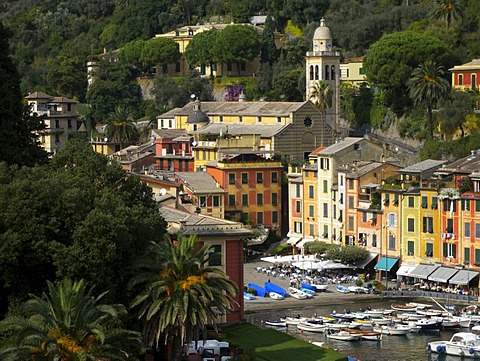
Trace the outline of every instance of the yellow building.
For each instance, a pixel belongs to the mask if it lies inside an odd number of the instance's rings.
[[[231,24],[204,24],[202,25],[191,25],[180,27],[172,31],[162,34],[155,35],[155,38],[166,38],[173,39],[179,46],[179,50],[182,55],[179,61],[175,64],[171,64],[165,65],[162,71],[173,76],[186,76],[190,70],[190,66],[183,54],[189,43],[195,35],[205,31],[214,30],[222,30]],[[252,76],[258,69],[260,59],[257,57],[252,62],[244,63],[240,63],[240,75],[236,64],[226,63],[213,64],[212,69],[209,65],[198,68],[200,74],[210,76]],[[236,24],[238,25],[249,26],[255,29],[260,40],[263,33],[263,27],[249,24]],[[281,40],[284,36],[279,33],[275,33],[275,40],[277,48],[280,47]]]
[[[340,82],[349,82],[357,87],[361,84],[366,82],[367,80],[365,75],[365,71],[363,67],[363,56],[361,57],[357,57],[344,60],[340,65]]]

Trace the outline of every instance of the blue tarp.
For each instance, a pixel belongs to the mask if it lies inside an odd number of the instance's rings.
[[[285,290],[279,286],[270,282],[265,282],[265,290],[268,292],[274,292],[279,294],[284,297],[286,296],[286,290]]]
[[[247,287],[250,288],[255,289],[257,293],[257,296],[261,297],[265,297],[266,296],[266,292],[265,288],[262,287],[256,284],[250,283],[248,283]]]
[[[310,284],[308,284],[302,283],[301,286],[303,288],[308,289],[312,291],[315,291],[315,293],[317,289],[316,288],[316,287]]]
[[[386,257],[382,257],[375,266],[374,269],[377,270],[390,271],[393,266],[398,262],[399,258]]]

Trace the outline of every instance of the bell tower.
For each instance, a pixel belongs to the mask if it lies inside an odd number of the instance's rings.
[[[319,27],[315,31],[312,42],[312,51],[306,52],[306,100],[310,100],[315,101],[312,97],[313,90],[317,84],[323,81],[328,82],[332,95],[332,106],[328,108],[325,115],[328,123],[332,124],[335,132],[339,113],[340,85],[340,52],[332,50],[332,36],[329,28],[325,26],[325,21],[322,17]]]

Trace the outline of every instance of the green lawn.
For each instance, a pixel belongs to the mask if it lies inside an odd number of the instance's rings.
[[[325,349],[314,345],[281,332],[271,329],[261,329],[251,324],[247,323],[246,324],[225,326],[221,329],[225,335],[225,339],[232,345],[243,348],[245,351],[255,349],[256,360],[267,361],[289,361],[301,359],[303,361],[346,361],[348,357],[331,349]]]

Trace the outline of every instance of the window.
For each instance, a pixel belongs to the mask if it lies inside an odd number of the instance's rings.
[[[328,238],[329,228],[328,230],[328,225],[324,225],[323,228],[323,232],[322,234],[323,238]]]
[[[447,199],[447,198],[443,200],[443,210],[445,211],[456,212],[456,201],[451,199]]]
[[[470,211],[470,200],[466,199],[462,199],[461,202],[461,210],[464,211]]]
[[[213,206],[215,207],[219,207],[220,203],[219,205],[220,202],[219,201],[219,196],[213,196]]]
[[[412,208],[415,207],[415,198],[411,196],[409,197],[408,198],[408,207]]]
[[[320,158],[320,169],[327,170],[329,170],[329,159],[327,158]]]
[[[366,212],[362,212],[362,222],[365,223],[367,222],[368,213]]]
[[[433,217],[423,217],[423,233],[433,233]]]
[[[327,180],[323,180],[323,193],[328,193],[328,182]]]
[[[264,223],[263,216],[263,212],[257,212],[257,224],[259,225]]]
[[[229,183],[230,185],[235,184],[235,173],[229,173]]]
[[[55,128],[58,128],[56,129],[60,128],[60,123],[59,119],[56,119],[55,122]]]
[[[272,205],[276,206],[278,203],[278,194],[276,193],[272,193],[271,196],[272,202],[271,200],[272,204]]]
[[[476,90],[476,74],[472,74],[471,77],[471,90]]]
[[[314,198],[314,187],[313,185],[309,185],[309,198],[312,199]]]
[[[425,256],[429,257],[433,257],[433,243],[426,243],[426,247]]]
[[[475,200],[475,210],[476,212],[480,212],[480,200]]]
[[[323,216],[324,218],[328,218],[328,203],[323,203]]]
[[[278,181],[278,173],[276,172],[272,172],[271,175],[271,183],[277,183]]]
[[[464,248],[464,262],[466,263],[470,263],[470,248]]]
[[[458,85],[463,85],[463,76],[464,75],[460,74],[458,76]]]
[[[263,182],[263,173],[259,172],[257,172],[256,175],[257,180],[257,184],[262,184]]]
[[[478,239],[480,238],[480,223],[476,223],[478,224],[475,224],[475,238]]]
[[[209,266],[221,266],[222,264],[221,245],[213,245],[209,248],[214,251],[210,255],[209,262]]]
[[[67,124],[69,130],[70,129],[72,128],[72,123],[71,119],[68,119],[67,123],[68,125]]]
[[[315,234],[315,226],[312,224],[310,224],[309,227],[309,234],[310,236],[314,236]]]
[[[262,117],[261,116],[257,116],[257,122],[260,123],[262,122]]]
[[[349,179],[348,181],[348,185],[349,189],[353,189],[354,187],[354,181],[353,179]]]
[[[340,186],[342,186],[343,188],[344,182],[344,175],[340,175]]]
[[[301,197],[301,186],[300,184],[296,184],[296,196],[297,198]]]
[[[223,116],[219,116],[219,122],[223,122]]]
[[[282,120],[281,117],[277,117],[277,123],[281,123]]]
[[[467,238],[471,237],[471,223],[469,222],[465,222],[464,225],[464,237]]]
[[[372,236],[372,247],[377,247],[377,236],[378,235],[374,234]]]
[[[385,193],[384,198],[384,205],[389,205],[390,199],[390,195],[389,193]]]
[[[438,207],[438,198],[436,197],[432,197],[431,209],[437,209]]]
[[[263,205],[263,194],[259,193],[257,193],[257,205]]]
[[[421,207],[424,209],[428,208],[428,197],[426,196],[422,196],[422,203]]]
[[[206,201],[206,196],[200,196],[200,202],[199,206],[203,208],[206,207],[207,203],[206,205],[207,202]]]
[[[273,211],[272,214],[272,223],[278,223],[278,211]]]
[[[235,206],[236,201],[235,196],[236,195],[229,195],[229,206]]]
[[[456,246],[455,244],[445,243],[443,245],[443,256],[445,257],[452,258],[456,258]]]
[[[299,213],[301,212],[301,203],[300,201],[296,201],[296,212]]]
[[[294,222],[294,228],[296,233],[302,233],[302,223],[300,222]]]
[[[395,235],[391,234],[389,234],[388,239],[388,250],[395,250],[396,244],[395,245],[396,241]]]
[[[349,216],[348,219],[348,229],[351,231],[355,230],[354,229],[354,218],[353,216]]]
[[[309,207],[309,217],[314,217],[314,207],[315,206],[311,205]]]
[[[243,122],[243,117],[242,116],[238,116],[238,122],[241,123]]]
[[[414,223],[415,225],[415,220],[412,218],[408,218],[407,221],[407,231],[410,232],[414,232],[415,230],[415,228]]]
[[[349,202],[348,207],[352,209],[354,208],[354,198],[353,196],[349,196]]]
[[[397,214],[388,214],[387,225],[387,226],[395,228],[396,226],[397,228]]]
[[[359,75],[365,75],[365,70],[362,66],[359,70]]]
[[[341,222],[343,221],[343,210],[339,210],[339,216],[338,221]]]
[[[248,206],[248,194],[242,194],[242,206]]]
[[[447,219],[446,232],[447,233],[453,233],[453,219]]]
[[[480,264],[480,249],[475,249],[475,255],[474,264],[476,265]]]
[[[242,173],[242,184],[248,184],[248,173]]]
[[[180,62],[176,62],[175,65],[175,72],[178,73],[181,71],[181,67]]]
[[[414,248],[415,244],[414,241],[408,241],[407,244],[407,252],[409,256],[414,256],[415,254],[414,250],[415,246]]]
[[[207,151],[203,150],[203,160],[206,160],[206,152]]]
[[[397,206],[399,205],[399,196],[400,195],[396,194],[394,196],[394,205]]]

